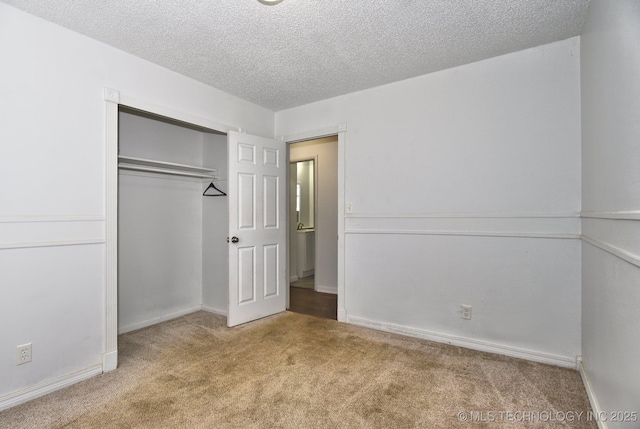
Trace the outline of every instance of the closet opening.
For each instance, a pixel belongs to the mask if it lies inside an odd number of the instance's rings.
[[[227,168],[228,147],[226,133],[120,105],[118,109],[118,178],[117,247],[118,260],[117,281],[118,335],[201,310],[226,315],[227,311],[229,256],[226,239],[229,231]]]

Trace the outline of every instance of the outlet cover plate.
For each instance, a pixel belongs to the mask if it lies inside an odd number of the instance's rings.
[[[32,343],[21,345],[16,347],[16,365],[21,365],[32,361]]]
[[[472,307],[469,305],[461,305],[461,307],[462,319],[469,320],[471,320],[472,312]]]

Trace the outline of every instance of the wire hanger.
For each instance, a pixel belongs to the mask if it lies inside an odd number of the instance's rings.
[[[203,196],[209,196],[213,197],[218,196],[226,196],[227,194],[223,191],[219,189],[215,186],[213,182],[212,181],[208,187],[207,187],[203,193]],[[220,193],[217,194],[207,194],[207,191],[212,188]]]

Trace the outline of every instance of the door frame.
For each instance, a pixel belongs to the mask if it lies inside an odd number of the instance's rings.
[[[345,261],[345,251],[346,247],[345,238],[345,182],[346,160],[346,145],[347,123],[343,122],[330,127],[312,130],[286,135],[282,135],[278,138],[285,141],[286,145],[337,135],[338,137],[338,231],[338,258],[337,265],[338,269],[337,320],[340,322],[347,322],[347,307],[346,298],[345,275],[346,266]],[[290,151],[288,145],[287,148],[286,163],[290,163]],[[289,288],[287,288],[287,307],[290,305]],[[290,250],[287,245],[287,264],[289,264],[290,258],[289,252]],[[287,270],[287,280],[290,284],[290,266]],[[287,170],[287,187],[289,187],[289,170]],[[289,216],[289,210],[287,210],[287,225],[290,221]],[[287,243],[289,243],[289,229],[287,229]],[[289,189],[287,189],[287,195],[289,195]]]
[[[116,369],[118,360],[117,340],[118,336],[118,281],[118,134],[118,122],[119,106],[125,107],[160,116],[189,125],[193,125],[228,134],[231,130],[239,129],[204,118],[131,97],[122,93],[116,89],[105,87],[103,93],[105,104],[105,186],[106,190],[105,207],[105,253],[104,318],[105,336],[102,367],[103,372],[108,372]]]

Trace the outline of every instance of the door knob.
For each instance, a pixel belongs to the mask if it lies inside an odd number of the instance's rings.
[[[233,243],[237,243],[239,242],[239,238],[235,236],[234,235],[231,239],[232,244]]]

